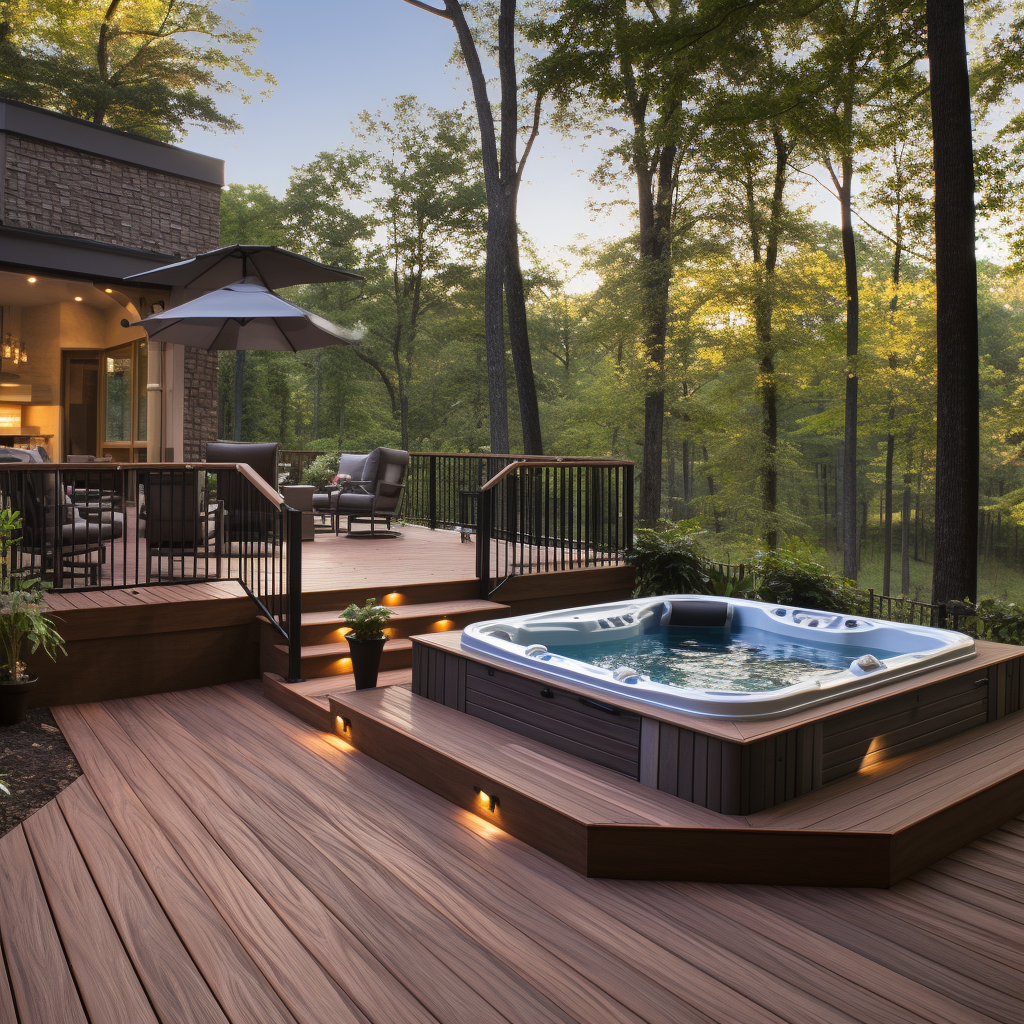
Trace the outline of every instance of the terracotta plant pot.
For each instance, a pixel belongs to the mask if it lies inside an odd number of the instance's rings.
[[[27,713],[31,691],[37,682],[36,678],[14,682],[8,681],[0,681],[0,726],[9,726],[18,724],[24,719]]]
[[[382,652],[386,642],[386,638],[372,639],[356,639],[350,635],[346,637],[349,645],[356,690],[371,688],[376,686]]]

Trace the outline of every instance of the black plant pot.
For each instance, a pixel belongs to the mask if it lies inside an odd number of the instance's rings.
[[[30,694],[38,679],[36,678],[14,682],[8,681],[0,681],[0,726],[9,726],[18,724],[24,719],[27,713]]]
[[[386,642],[386,638],[372,639],[356,639],[350,635],[346,638],[349,645],[356,690],[371,688],[376,686],[382,652]]]

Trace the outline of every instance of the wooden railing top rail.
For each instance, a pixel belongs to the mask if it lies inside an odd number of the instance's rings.
[[[57,463],[18,462],[0,463],[0,471],[9,470],[36,472],[64,471],[70,473],[82,473],[112,471],[134,471],[199,470],[214,472],[218,470],[235,470],[277,508],[282,510],[286,507],[282,496],[247,464],[235,463],[159,463],[131,462],[121,463],[97,461],[91,462]]]
[[[504,478],[516,472],[524,466],[530,466],[534,468],[563,468],[622,467],[635,465],[631,462],[612,460],[582,459],[569,459],[554,457],[533,457],[509,464],[488,480],[481,488],[481,492],[487,491],[491,489]]]
[[[480,459],[503,458],[511,458],[521,462],[531,461],[550,462],[566,462],[571,461],[576,463],[597,464],[634,465],[633,461],[623,460],[608,460],[602,457],[534,455],[530,455],[515,453],[492,453],[488,452],[472,453],[424,451],[409,451],[410,456],[427,457],[433,456],[451,458]]]

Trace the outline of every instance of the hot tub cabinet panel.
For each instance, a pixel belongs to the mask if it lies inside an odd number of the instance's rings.
[[[948,666],[920,685],[905,683],[844,709],[821,708],[816,718],[801,714],[789,729],[784,718],[754,727],[753,733],[736,741],[725,736],[721,726],[686,716],[653,717],[642,702],[634,702],[635,712],[620,699],[601,700],[601,694],[508,671],[475,654],[459,649],[452,634],[437,634],[414,639],[412,692],[638,780],[643,784],[723,814],[749,815],[800,796],[878,762],[916,750],[1021,709],[1024,704],[1024,657],[1015,656],[1021,649],[989,644],[979,661]]]

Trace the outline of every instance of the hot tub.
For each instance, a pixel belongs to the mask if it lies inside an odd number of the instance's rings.
[[[481,622],[464,629],[461,647],[507,662],[511,671],[555,683],[569,681],[662,707],[710,717],[741,719],[772,718],[975,656],[973,639],[952,631],[746,600],[675,595],[666,597],[640,599]]]

